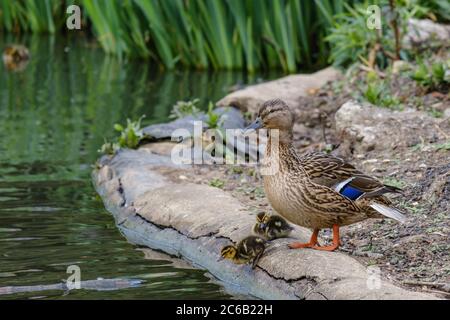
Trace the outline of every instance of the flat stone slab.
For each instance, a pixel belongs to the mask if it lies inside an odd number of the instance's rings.
[[[248,266],[236,265],[226,260],[218,261],[221,248],[250,234],[251,228],[255,221],[255,215],[237,199],[223,190],[209,186],[191,183],[182,175],[189,170],[196,170],[190,165],[173,165],[169,158],[171,143],[156,143],[144,146],[137,150],[122,150],[113,157],[103,157],[92,175],[95,188],[102,198],[106,207],[113,215],[120,230],[130,242],[160,250],[187,260],[196,267],[205,269],[228,288],[245,295],[265,299],[437,299],[433,296],[406,290],[386,281],[375,278],[371,269],[367,269],[353,258],[339,252],[326,252],[310,250],[291,250],[286,245],[295,239],[278,239],[270,242],[265,253],[254,270]],[[305,241],[310,237],[310,231],[296,227],[292,235],[296,240]]]

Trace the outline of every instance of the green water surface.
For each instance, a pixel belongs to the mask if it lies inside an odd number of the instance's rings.
[[[0,287],[53,284],[67,278],[66,267],[74,264],[80,266],[82,280],[102,278],[131,277],[146,280],[142,287],[108,291],[74,290],[65,295],[62,291],[50,291],[4,295],[0,295],[0,299],[32,298],[37,299],[92,299],[96,298],[117,299],[174,299],[233,298],[221,286],[211,280],[204,270],[175,267],[170,261],[145,259],[144,254],[122,236],[91,185],[90,177],[91,167],[99,155],[97,151],[105,138],[114,137],[113,124],[125,122],[126,118],[136,119],[145,113],[144,124],[167,121],[171,106],[178,100],[199,98],[204,106],[210,100],[215,101],[227,93],[230,86],[251,83],[280,76],[276,72],[266,76],[256,75],[250,77],[239,72],[201,72],[185,71],[163,72],[155,65],[141,61],[126,62],[107,56],[93,43],[81,36],[64,39],[50,37],[6,38],[0,36],[0,49],[10,42],[26,44],[31,53],[31,60],[22,72],[9,72],[0,64]]]

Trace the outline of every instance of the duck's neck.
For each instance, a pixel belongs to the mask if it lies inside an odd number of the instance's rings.
[[[272,161],[278,161],[280,170],[282,172],[296,173],[298,175],[307,177],[302,165],[301,161],[296,151],[293,144],[293,138],[292,131],[288,132],[279,131],[279,136],[277,139],[276,135],[269,134],[269,135],[266,147],[266,157]]]
[[[287,130],[269,129],[268,132],[268,144],[272,144],[277,143],[287,146],[292,145],[293,139],[293,133],[292,128]]]

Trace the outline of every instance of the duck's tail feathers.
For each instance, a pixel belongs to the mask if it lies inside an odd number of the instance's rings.
[[[369,206],[381,214],[387,217],[391,218],[400,222],[403,223],[406,221],[406,216],[401,212],[397,209],[392,207],[389,207],[379,203],[373,203]]]
[[[386,190],[386,192],[397,193],[403,193],[403,190],[401,188],[389,185],[384,185],[384,190]]]

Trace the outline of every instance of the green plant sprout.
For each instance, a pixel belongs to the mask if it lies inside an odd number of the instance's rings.
[[[367,82],[367,86],[362,89],[362,94],[364,99],[365,99],[372,104],[377,106],[384,107],[392,109],[401,109],[402,107],[400,100],[396,96],[389,93],[389,88],[385,82],[377,78],[370,77],[370,73],[368,73]]]
[[[209,183],[209,185],[215,187],[220,188],[220,189],[224,187],[225,183],[223,180],[216,178],[212,179]]]
[[[141,141],[146,137],[141,127],[141,122],[145,115],[143,115],[136,121],[132,121],[129,119],[127,119],[127,126],[125,127],[120,124],[115,123],[114,129],[121,133],[116,142],[109,142],[105,140],[105,142],[102,146],[99,151],[104,154],[113,154],[122,148],[136,149]]]
[[[446,141],[448,142],[441,143],[434,146],[437,151],[442,150],[450,150],[450,141]]]
[[[169,118],[174,119],[179,119],[189,115],[195,115],[199,114],[200,110],[197,108],[197,104],[201,101],[197,98],[192,100],[186,101],[178,101],[172,108],[171,115],[170,113]]]
[[[116,153],[120,148],[119,144],[116,142],[109,142],[105,139],[104,138],[104,143],[98,151],[100,153],[108,155],[112,155]]]
[[[210,129],[220,129],[223,123],[223,117],[222,120],[220,114],[214,113],[214,104],[211,102],[209,102],[208,106],[208,110],[206,114],[207,115],[206,122],[206,123]]]
[[[429,91],[434,90],[438,90],[447,91],[450,84],[450,70],[449,63],[441,62],[436,62],[430,65],[428,65],[421,61],[416,69],[412,72],[411,77],[414,80],[420,85],[428,89]]]

